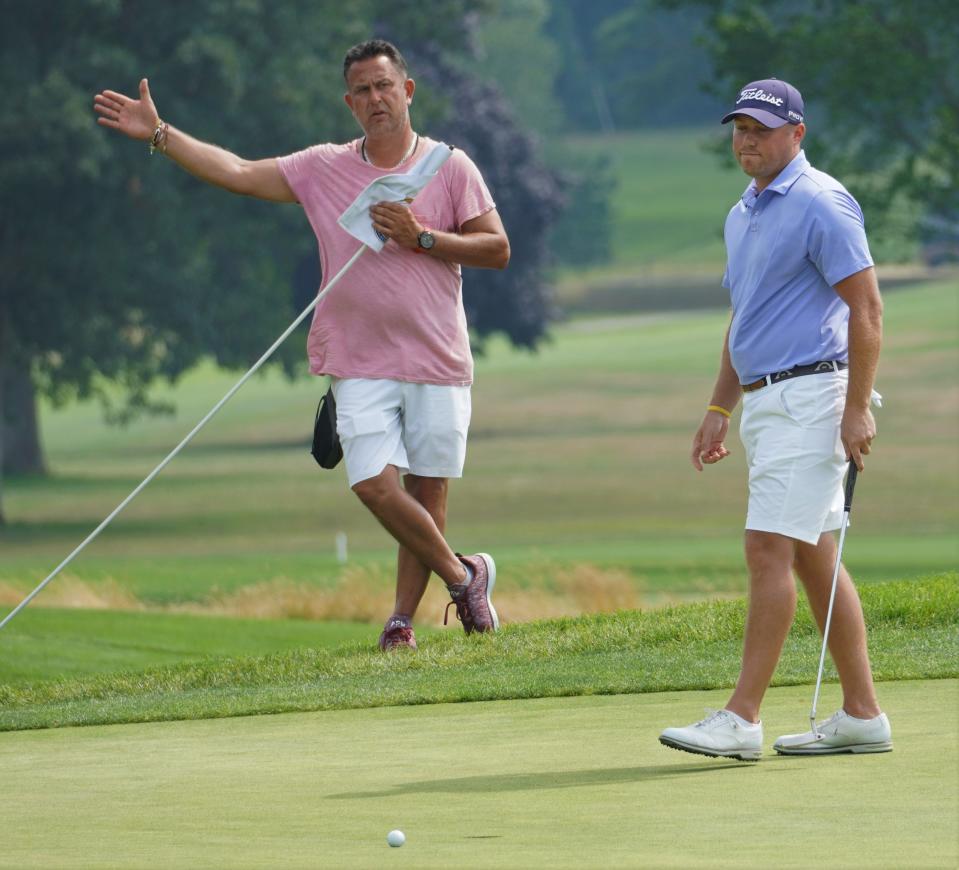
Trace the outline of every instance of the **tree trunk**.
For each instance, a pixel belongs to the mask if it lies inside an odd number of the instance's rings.
[[[4,392],[2,380],[0,378],[0,527],[5,526],[5,520],[3,512],[3,465],[2,458],[4,454],[4,446],[5,442],[4,433],[5,426],[1,424],[5,418],[4,407]],[[3,333],[3,327],[4,323],[2,315],[2,309],[0,309],[0,358],[2,358],[4,336]]]
[[[2,473],[7,474],[46,474],[46,467],[39,435],[39,429],[34,386],[28,369],[0,362],[0,442],[0,454],[2,458]]]

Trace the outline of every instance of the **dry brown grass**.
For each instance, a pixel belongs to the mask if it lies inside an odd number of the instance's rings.
[[[532,576],[526,574],[526,585],[522,587],[506,582],[496,588],[495,603],[498,612],[504,622],[524,622],[536,619],[572,616],[590,613],[606,613],[639,608],[643,605],[641,591],[635,579],[625,570],[614,568],[601,568],[586,562],[572,566],[559,568],[545,565],[538,568]]]
[[[47,586],[32,605],[54,608],[72,608],[102,610],[143,610],[148,608],[134,594],[111,578],[95,583],[89,583],[69,574],[59,576]],[[30,591],[17,584],[0,580],[0,606],[17,606]]]
[[[178,605],[175,609],[182,612],[201,612],[249,618],[332,620],[379,622],[393,610],[394,577],[384,567],[345,568],[335,586],[326,588],[279,578],[212,597],[201,603]],[[525,589],[500,581],[493,601],[503,622],[523,622],[537,619],[634,609],[641,606],[640,592],[628,572],[583,564],[554,570],[540,567],[535,578],[526,577]],[[434,581],[429,586],[419,609],[419,621],[441,624],[449,599],[441,584]]]
[[[156,606],[144,602],[112,580],[89,583],[68,575],[60,577],[39,596],[35,606],[127,610],[145,610],[216,615],[260,619],[342,620],[379,623],[393,610],[394,576],[384,566],[346,567],[333,587],[321,587],[281,577],[228,592],[216,592],[203,601]],[[643,601],[638,583],[626,570],[600,567],[586,563],[564,568],[545,564],[523,574],[522,585],[507,574],[497,582],[494,601],[503,623],[641,608]],[[432,581],[420,606],[418,622],[441,624],[449,598],[441,583]],[[0,581],[0,605],[15,605],[21,601],[27,590]]]
[[[350,567],[345,569],[334,587],[321,587],[280,577],[225,593],[215,593],[205,601],[176,605],[171,609],[181,612],[204,613],[247,618],[268,619],[339,620],[365,622],[380,622],[391,612],[393,601],[393,587],[384,569],[375,568]]]

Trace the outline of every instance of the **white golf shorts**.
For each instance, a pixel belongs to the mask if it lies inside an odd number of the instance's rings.
[[[337,410],[337,431],[342,444],[350,487],[378,475],[389,465],[397,466],[401,474],[408,472],[422,477],[461,478],[465,461],[467,437],[471,414],[470,386],[448,386],[402,382],[386,379],[348,379],[332,378],[332,386]]]
[[[746,529],[780,534],[814,545],[823,533],[841,527],[844,500],[843,483],[846,461],[840,435],[840,425],[845,403],[848,372],[844,371],[796,377],[744,394],[740,430],[749,469],[749,494]]]

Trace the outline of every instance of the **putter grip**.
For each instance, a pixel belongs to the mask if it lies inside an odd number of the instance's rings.
[[[850,460],[845,485],[845,495],[844,510],[847,514],[851,511],[853,496],[858,473],[858,469],[854,460]]]

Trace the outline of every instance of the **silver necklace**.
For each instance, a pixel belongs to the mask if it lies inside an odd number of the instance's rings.
[[[409,149],[400,161],[392,167],[374,167],[383,170],[390,170],[395,169],[407,161],[415,151],[418,145],[419,135],[415,134],[414,141]],[[374,166],[367,155],[365,145],[366,139],[365,135],[361,143],[361,154],[363,161],[370,165]]]

